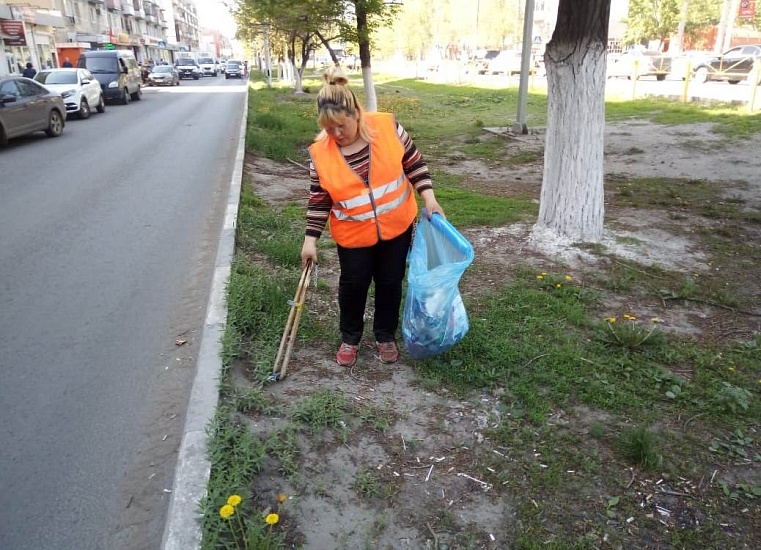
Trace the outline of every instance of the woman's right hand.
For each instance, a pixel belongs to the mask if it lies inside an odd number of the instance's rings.
[[[304,242],[301,253],[301,260],[302,268],[305,268],[309,260],[312,260],[313,265],[317,265],[317,239],[314,237],[306,236]]]

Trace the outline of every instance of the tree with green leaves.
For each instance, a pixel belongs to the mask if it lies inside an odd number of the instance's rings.
[[[250,39],[258,33],[251,31],[266,23],[274,34],[286,42],[289,61],[295,67],[298,52],[302,64],[297,73],[297,91],[300,91],[301,77],[310,54],[321,44],[328,49],[335,64],[340,63],[331,46],[332,41],[352,42],[358,45],[368,110],[377,110],[377,104],[371,70],[371,35],[381,27],[390,24],[402,5],[392,0],[239,0],[233,12],[238,24],[240,38]]]
[[[700,31],[718,24],[721,18],[722,5],[724,0],[631,0],[629,4],[629,13],[626,22],[627,28],[624,34],[623,41],[624,45],[637,44],[646,44],[653,39],[663,41],[673,36],[677,38],[681,35],[694,36]]]

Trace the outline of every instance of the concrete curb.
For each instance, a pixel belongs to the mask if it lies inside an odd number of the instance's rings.
[[[222,366],[221,361],[222,341],[227,315],[225,295],[226,287],[230,275],[235,243],[235,230],[241,190],[247,121],[249,91],[247,86],[242,120],[239,133],[237,150],[224,221],[215,262],[213,280],[202,333],[196,372],[189,401],[182,441],[180,445],[172,492],[162,542],[162,550],[190,550],[200,548],[202,537],[199,504],[206,493],[211,465],[207,455],[207,441],[206,428],[214,416],[218,403],[218,383]]]

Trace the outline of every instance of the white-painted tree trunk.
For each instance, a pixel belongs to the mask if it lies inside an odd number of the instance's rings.
[[[605,116],[604,97],[606,74],[606,52],[603,44],[588,41],[585,46],[574,44],[549,44],[546,59],[548,86],[548,110],[543,179],[541,192],[539,217],[534,229],[535,236],[550,234],[567,240],[593,242],[602,238],[604,211],[604,171],[603,163]]]
[[[370,67],[363,67],[362,70],[363,81],[366,99],[365,103],[365,107],[368,112],[377,112],[377,98],[372,75],[372,71]]]

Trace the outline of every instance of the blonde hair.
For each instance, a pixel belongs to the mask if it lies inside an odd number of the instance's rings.
[[[360,137],[368,143],[372,141],[372,134],[367,126],[365,118],[365,111],[352,90],[348,87],[348,79],[340,67],[330,67],[321,75],[324,83],[317,96],[318,117],[317,121],[323,129],[328,122],[339,123],[347,116],[357,116]],[[316,137],[321,138],[326,135],[324,130]]]

